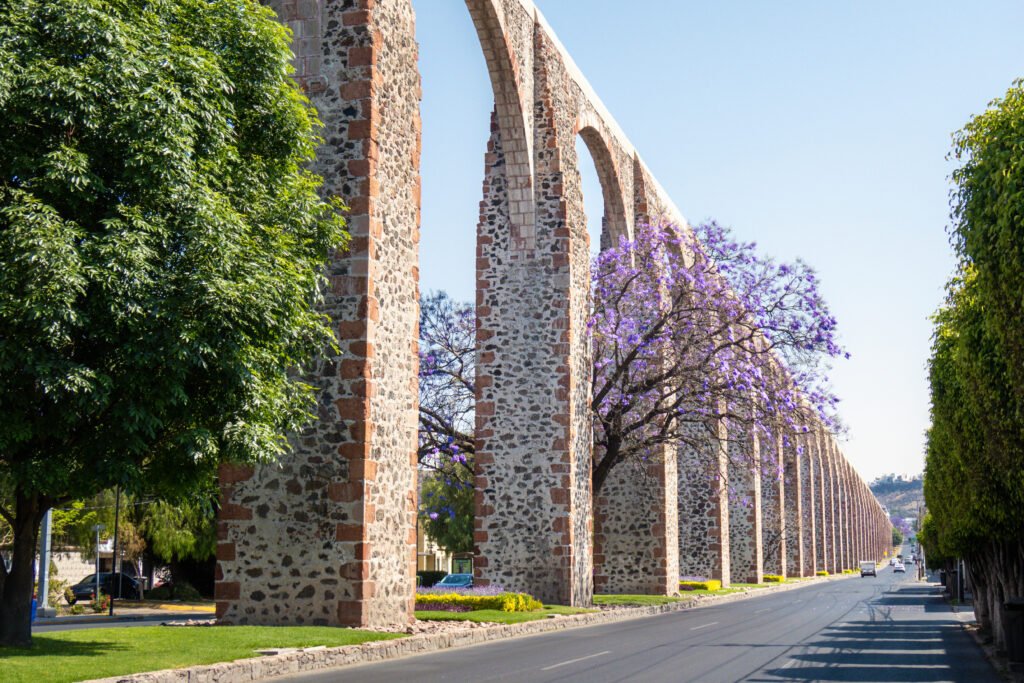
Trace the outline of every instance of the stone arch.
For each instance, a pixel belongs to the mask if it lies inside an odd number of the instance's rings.
[[[633,224],[632,215],[627,214],[621,175],[616,165],[606,138],[600,131],[599,124],[586,111],[577,121],[577,133],[584,142],[594,161],[603,196],[604,214],[602,222],[601,241],[600,247],[602,251],[608,248],[621,237],[633,238]]]
[[[504,18],[505,14],[497,0],[465,0],[472,18],[490,75],[495,102],[495,120],[501,139],[501,146],[505,156],[505,174],[508,184],[509,219],[514,233],[534,224],[535,217],[533,186],[533,136],[527,129],[528,117],[523,114],[528,105],[524,103],[524,83],[514,55]]]

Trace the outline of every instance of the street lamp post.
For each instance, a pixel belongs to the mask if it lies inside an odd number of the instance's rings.
[[[122,595],[123,588],[121,581],[122,572],[118,565],[118,559],[119,541],[118,536],[119,518],[120,500],[121,496],[120,485],[117,489],[115,509],[115,521],[112,560],[112,568],[118,581],[118,585],[116,593],[119,599]],[[114,595],[110,595],[109,616],[113,617],[114,611]]]
[[[104,524],[97,524],[92,527],[95,534],[96,555],[95,560],[95,590],[94,599],[98,602],[100,598],[100,532],[106,528]]]

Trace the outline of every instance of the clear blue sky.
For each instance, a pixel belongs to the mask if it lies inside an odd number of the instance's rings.
[[[886,472],[917,473],[923,469],[923,433],[928,423],[926,363],[930,341],[929,316],[940,303],[953,260],[947,239],[950,135],[1024,74],[1024,2],[691,2],[683,0],[537,0],[537,4],[651,170],[692,223],[714,217],[780,260],[803,259],[817,269],[852,359],[838,363],[832,378],[850,434],[842,450],[868,480]],[[473,300],[475,234],[492,95],[482,55],[464,3],[457,0],[415,0],[423,79],[423,211],[421,269],[423,291],[444,289],[458,299]],[[588,213],[599,219],[601,190],[591,169],[583,176]]]

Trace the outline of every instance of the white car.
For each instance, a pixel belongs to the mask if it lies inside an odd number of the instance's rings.
[[[896,573],[905,573],[905,566],[901,563],[898,562],[893,565],[893,572]]]

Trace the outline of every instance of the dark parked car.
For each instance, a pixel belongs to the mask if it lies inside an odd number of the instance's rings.
[[[126,574],[120,573],[100,572],[100,592],[118,599],[138,600],[141,596],[137,579]],[[79,600],[95,600],[96,574],[91,574],[67,590],[65,594],[69,604],[73,604]]]
[[[441,587],[447,587],[451,588],[462,587],[472,587],[473,583],[473,575],[466,573],[453,573],[446,576],[439,582],[434,585]]]

